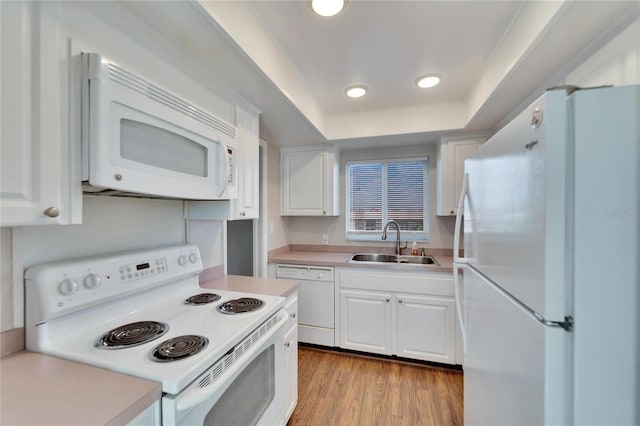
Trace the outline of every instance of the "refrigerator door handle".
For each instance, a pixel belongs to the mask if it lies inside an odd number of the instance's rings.
[[[556,328],[561,328],[569,332],[573,330],[574,322],[572,316],[565,316],[563,321],[553,321],[547,319],[514,297],[509,293],[493,282],[487,277],[476,269],[471,267],[477,276],[518,307],[527,314],[544,326]]]
[[[464,209],[464,202],[467,196],[468,190],[468,175],[466,172],[464,175],[462,187],[458,205],[456,214],[456,218],[454,234],[454,263],[458,263],[463,264],[469,263],[470,259],[459,256],[461,231],[462,213]]]
[[[461,333],[462,343],[463,349],[463,353],[466,354],[466,329],[464,321],[462,306],[461,293],[459,286],[460,282],[459,277],[459,270],[464,270],[465,266],[463,263],[459,265],[454,263],[453,268],[454,286],[454,290],[455,306],[458,323]],[[464,281],[462,281],[462,285],[464,285]]]

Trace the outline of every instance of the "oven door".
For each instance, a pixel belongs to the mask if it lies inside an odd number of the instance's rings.
[[[227,354],[186,389],[177,395],[165,395],[162,400],[163,425],[236,425],[240,426],[259,425],[285,425],[285,394],[286,382],[284,336],[288,317],[284,311],[280,311],[236,346],[233,352]],[[266,332],[261,330],[269,321],[273,323]],[[247,342],[256,342],[246,351]],[[234,363],[225,369],[225,364]]]

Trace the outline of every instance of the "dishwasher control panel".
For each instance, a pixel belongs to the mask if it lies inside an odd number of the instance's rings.
[[[334,268],[332,267],[311,266],[299,265],[277,265],[276,270],[276,278],[321,281],[334,281]]]

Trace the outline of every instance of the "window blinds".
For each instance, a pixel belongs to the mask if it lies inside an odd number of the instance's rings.
[[[396,220],[403,232],[410,232],[411,238],[423,240],[428,239],[428,158],[418,160],[394,160],[371,162],[357,162],[347,163],[347,188],[346,193],[347,203],[347,239],[378,239],[384,225],[389,220]]]

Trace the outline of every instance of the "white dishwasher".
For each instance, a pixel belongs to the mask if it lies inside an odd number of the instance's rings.
[[[326,346],[335,346],[335,318],[334,309],[335,305],[334,292],[334,267],[281,264],[276,264],[276,278],[297,280],[300,284],[298,291],[298,327],[299,341],[309,343]]]

